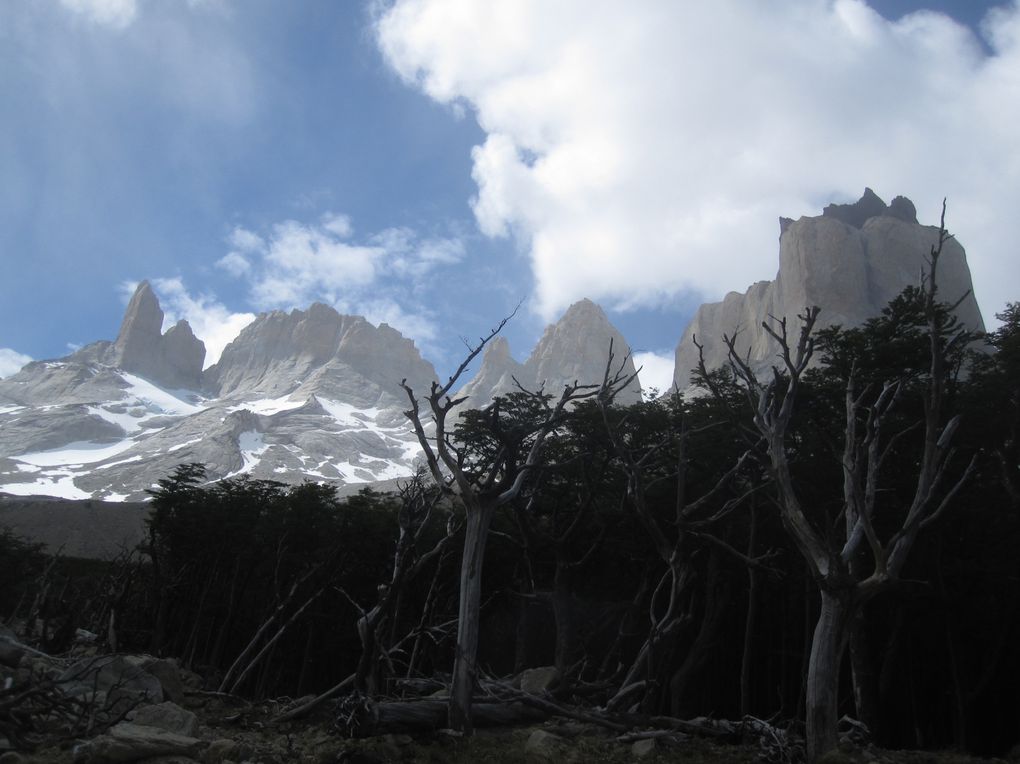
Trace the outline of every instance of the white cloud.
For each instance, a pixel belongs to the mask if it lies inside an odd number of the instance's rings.
[[[260,253],[265,251],[266,246],[264,240],[256,234],[242,227],[238,226],[233,229],[228,239],[230,244],[242,253]]]
[[[243,255],[236,251],[232,251],[215,262],[216,266],[224,270],[231,275],[237,277],[242,276],[249,272],[251,268],[251,264]]]
[[[420,345],[429,346],[439,338],[439,332],[436,323],[426,314],[419,312],[409,312],[394,300],[388,299],[372,300],[359,304],[354,312],[361,314],[370,322],[377,325],[385,323],[397,330],[405,336],[415,339]]]
[[[674,358],[674,351],[664,351],[659,353],[653,352],[642,352],[634,353],[633,360],[635,367],[640,368],[639,377],[643,391],[647,395],[653,387],[660,395],[669,392],[673,386]]]
[[[204,342],[206,347],[205,368],[218,361],[224,347],[239,334],[242,329],[255,319],[254,313],[233,313],[214,298],[205,294],[191,295],[180,278],[154,280],[153,285],[165,313],[164,330],[181,319],[187,320],[196,336]]]
[[[461,239],[436,236],[426,237],[407,227],[394,227],[355,238],[353,223],[348,215],[327,212],[311,223],[289,220],[273,225],[264,236],[237,226],[227,239],[233,249],[215,263],[218,267],[248,283],[252,305],[260,309],[303,309],[314,301],[324,302],[345,313],[362,315],[373,323],[386,323],[425,347],[432,346],[438,335],[434,309],[418,298],[424,293],[434,301],[436,290],[433,280],[441,268],[460,262],[466,254]]]
[[[61,5],[71,11],[87,18],[97,25],[110,27],[114,29],[124,29],[133,22],[137,12],[137,5],[136,0],[60,0]]]
[[[33,360],[30,356],[18,352],[9,348],[0,348],[0,378],[4,378],[12,375],[19,371],[22,367]]]
[[[949,225],[968,249],[978,297],[989,315],[1013,298],[1020,271],[1013,249],[1020,238],[1020,84],[1020,17],[1019,0],[988,15],[983,28],[989,54],[969,30],[941,14],[923,11],[889,23],[861,0],[804,0],[772,4],[722,0],[711,3],[516,0],[511,3],[470,0],[398,0],[377,22],[377,41],[391,67],[438,102],[471,108],[488,137],[472,151],[476,221],[487,236],[514,235],[530,255],[539,312],[548,319],[583,295],[623,308],[662,303],[692,289],[713,298],[775,274],[779,215],[817,214],[828,201],[853,201],[867,184],[887,199],[902,193],[915,201],[922,222],[936,222],[943,196],[949,196]]]

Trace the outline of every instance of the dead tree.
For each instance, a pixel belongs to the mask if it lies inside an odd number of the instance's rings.
[[[936,245],[931,246],[928,272],[919,289],[926,330],[929,359],[923,394],[923,416],[920,422],[888,435],[884,430],[903,395],[902,380],[886,380],[880,389],[870,385],[859,390],[856,372],[851,371],[845,385],[842,512],[845,521],[842,536],[828,537],[810,519],[791,469],[787,442],[803,377],[815,350],[813,333],[820,309],[812,306],[799,316],[801,327],[796,342],[790,338],[786,318],[763,323],[763,328],[777,342],[779,363],[768,380],[763,382],[737,350],[735,337],[724,336],[731,368],[745,390],[754,412],[753,423],[765,439],[783,525],[806,561],[820,594],[821,608],[811,642],[806,689],[807,755],[812,762],[837,745],[839,670],[856,611],[898,578],[919,533],[941,517],[974,468],[975,458],[953,479],[947,473],[954,452],[951,443],[960,421],[957,415],[944,422],[948,352],[970,338],[964,331],[945,338],[943,309],[937,299],[937,269],[942,247],[949,237],[944,227],[945,204]],[[883,539],[875,528],[877,497],[887,459],[907,433],[920,428],[922,439],[913,494],[896,530]],[[867,553],[866,566],[856,558]],[[699,371],[707,374],[702,360]]]
[[[449,727],[468,735],[473,731],[471,709],[472,696],[477,680],[476,660],[478,645],[482,567],[490,524],[497,509],[517,499],[541,467],[545,442],[564,421],[571,404],[599,393],[600,385],[575,382],[565,385],[555,404],[543,390],[531,392],[541,413],[538,417],[507,428],[501,427],[498,400],[487,410],[496,442],[496,449],[480,463],[479,456],[455,441],[451,413],[467,399],[450,395],[471,363],[506,324],[512,315],[506,318],[474,347],[469,346],[467,356],[444,384],[433,382],[427,395],[420,401],[405,379],[401,383],[411,406],[405,413],[413,426],[430,472],[435,480],[465,514],[465,536],[459,583],[458,631],[448,714]],[[618,373],[615,383],[622,387],[631,380]]]
[[[419,553],[417,549],[424,533],[430,526],[430,521],[442,498],[442,492],[429,484],[424,472],[419,471],[406,483],[400,486],[401,507],[398,518],[399,532],[389,581],[379,586],[377,602],[368,611],[358,606],[357,630],[362,644],[362,654],[357,667],[355,685],[372,696],[381,691],[379,671],[381,662],[389,659],[390,647],[382,644],[381,633],[388,619],[395,618],[407,582],[415,579],[430,562],[441,554],[455,535],[457,528],[452,515],[448,516],[445,533],[425,553]]]

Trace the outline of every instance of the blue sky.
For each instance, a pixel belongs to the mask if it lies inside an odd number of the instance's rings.
[[[1020,214],[1020,7],[1013,3],[804,0],[765,4],[728,0],[705,4],[525,0],[493,4],[470,0],[405,0],[395,3],[234,0],[42,0],[4,4],[0,19],[0,377],[26,360],[59,357],[81,344],[115,336],[131,284],[149,278],[172,319],[187,317],[214,355],[255,312],[324,302],[395,326],[413,339],[443,375],[460,361],[464,338],[478,337],[523,299],[526,305],[507,331],[515,356],[525,357],[547,323],[584,295],[601,302],[638,352],[648,352],[649,384],[661,384],[686,320],[699,303],[776,274],[778,215],[817,214],[826,202],[854,200],[868,184],[887,200],[900,193],[914,199],[922,222],[935,222],[942,196],[949,196],[949,223],[966,247],[985,318],[1020,296]]]

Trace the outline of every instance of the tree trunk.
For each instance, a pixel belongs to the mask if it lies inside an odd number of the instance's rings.
[[[464,551],[461,567],[459,601],[459,616],[456,652],[448,711],[450,728],[469,735],[473,732],[471,702],[476,679],[476,665],[479,631],[482,568],[489,527],[496,505],[487,503],[467,508]]]
[[[741,717],[749,715],[751,702],[750,697],[752,649],[757,608],[757,579],[755,566],[748,566],[748,604],[746,613],[743,646],[741,661],[740,690],[740,709]],[[756,508],[753,496],[750,511],[750,527],[748,544],[746,553],[748,558],[753,558],[757,525]],[[781,702],[785,702],[785,696]]]
[[[837,746],[838,702],[839,673],[844,643],[844,633],[847,626],[848,604],[840,595],[822,589],[820,614],[814,630],[809,661],[806,693],[807,751],[808,762],[814,762]]]
[[[557,565],[552,596],[552,603],[556,627],[555,664],[561,678],[565,678],[576,659],[578,642],[576,625],[575,600],[570,585],[568,567],[560,561]]]
[[[872,654],[867,627],[867,621],[862,608],[854,614],[850,622],[849,648],[851,664],[853,688],[857,718],[867,726],[874,740],[881,736],[879,726],[881,719],[878,709],[879,702],[878,687],[879,677]]]

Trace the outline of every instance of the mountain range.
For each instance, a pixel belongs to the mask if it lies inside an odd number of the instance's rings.
[[[402,477],[411,473],[420,449],[403,413],[408,403],[401,379],[422,396],[437,379],[435,370],[410,340],[385,323],[375,326],[362,317],[342,315],[327,305],[261,314],[225,348],[217,363],[204,370],[205,347],[183,320],[163,332],[164,314],[149,283],[141,282],[130,301],[116,340],[95,342],[61,359],[33,362],[0,383],[0,493],[118,501],[145,499],[147,489],[181,463],[202,462],[211,480],[244,475],[293,483],[314,479],[349,488]],[[675,384],[685,390],[697,358],[693,335],[703,344],[710,368],[726,358],[721,334],[740,330],[738,345],[754,365],[767,369],[775,352],[759,324],[769,316],[793,318],[808,305],[822,306],[821,323],[855,325],[874,315],[907,285],[917,283],[938,228],[918,225],[912,202],[899,196],[888,206],[869,189],[857,204],[828,206],[820,216],[780,221],[780,267],[776,278],[701,307],[682,334],[676,351]],[[486,347],[476,374],[458,392],[467,407],[479,407],[518,387],[555,393],[567,382],[599,383],[604,372],[610,345],[625,374],[635,371],[626,341],[597,304],[582,299],[547,329],[526,361],[516,362],[505,339],[497,336]],[[966,296],[957,312],[968,327],[983,329],[962,246],[950,239],[941,262],[940,287],[947,300]],[[622,405],[639,401],[642,393],[636,381],[617,398]]]

